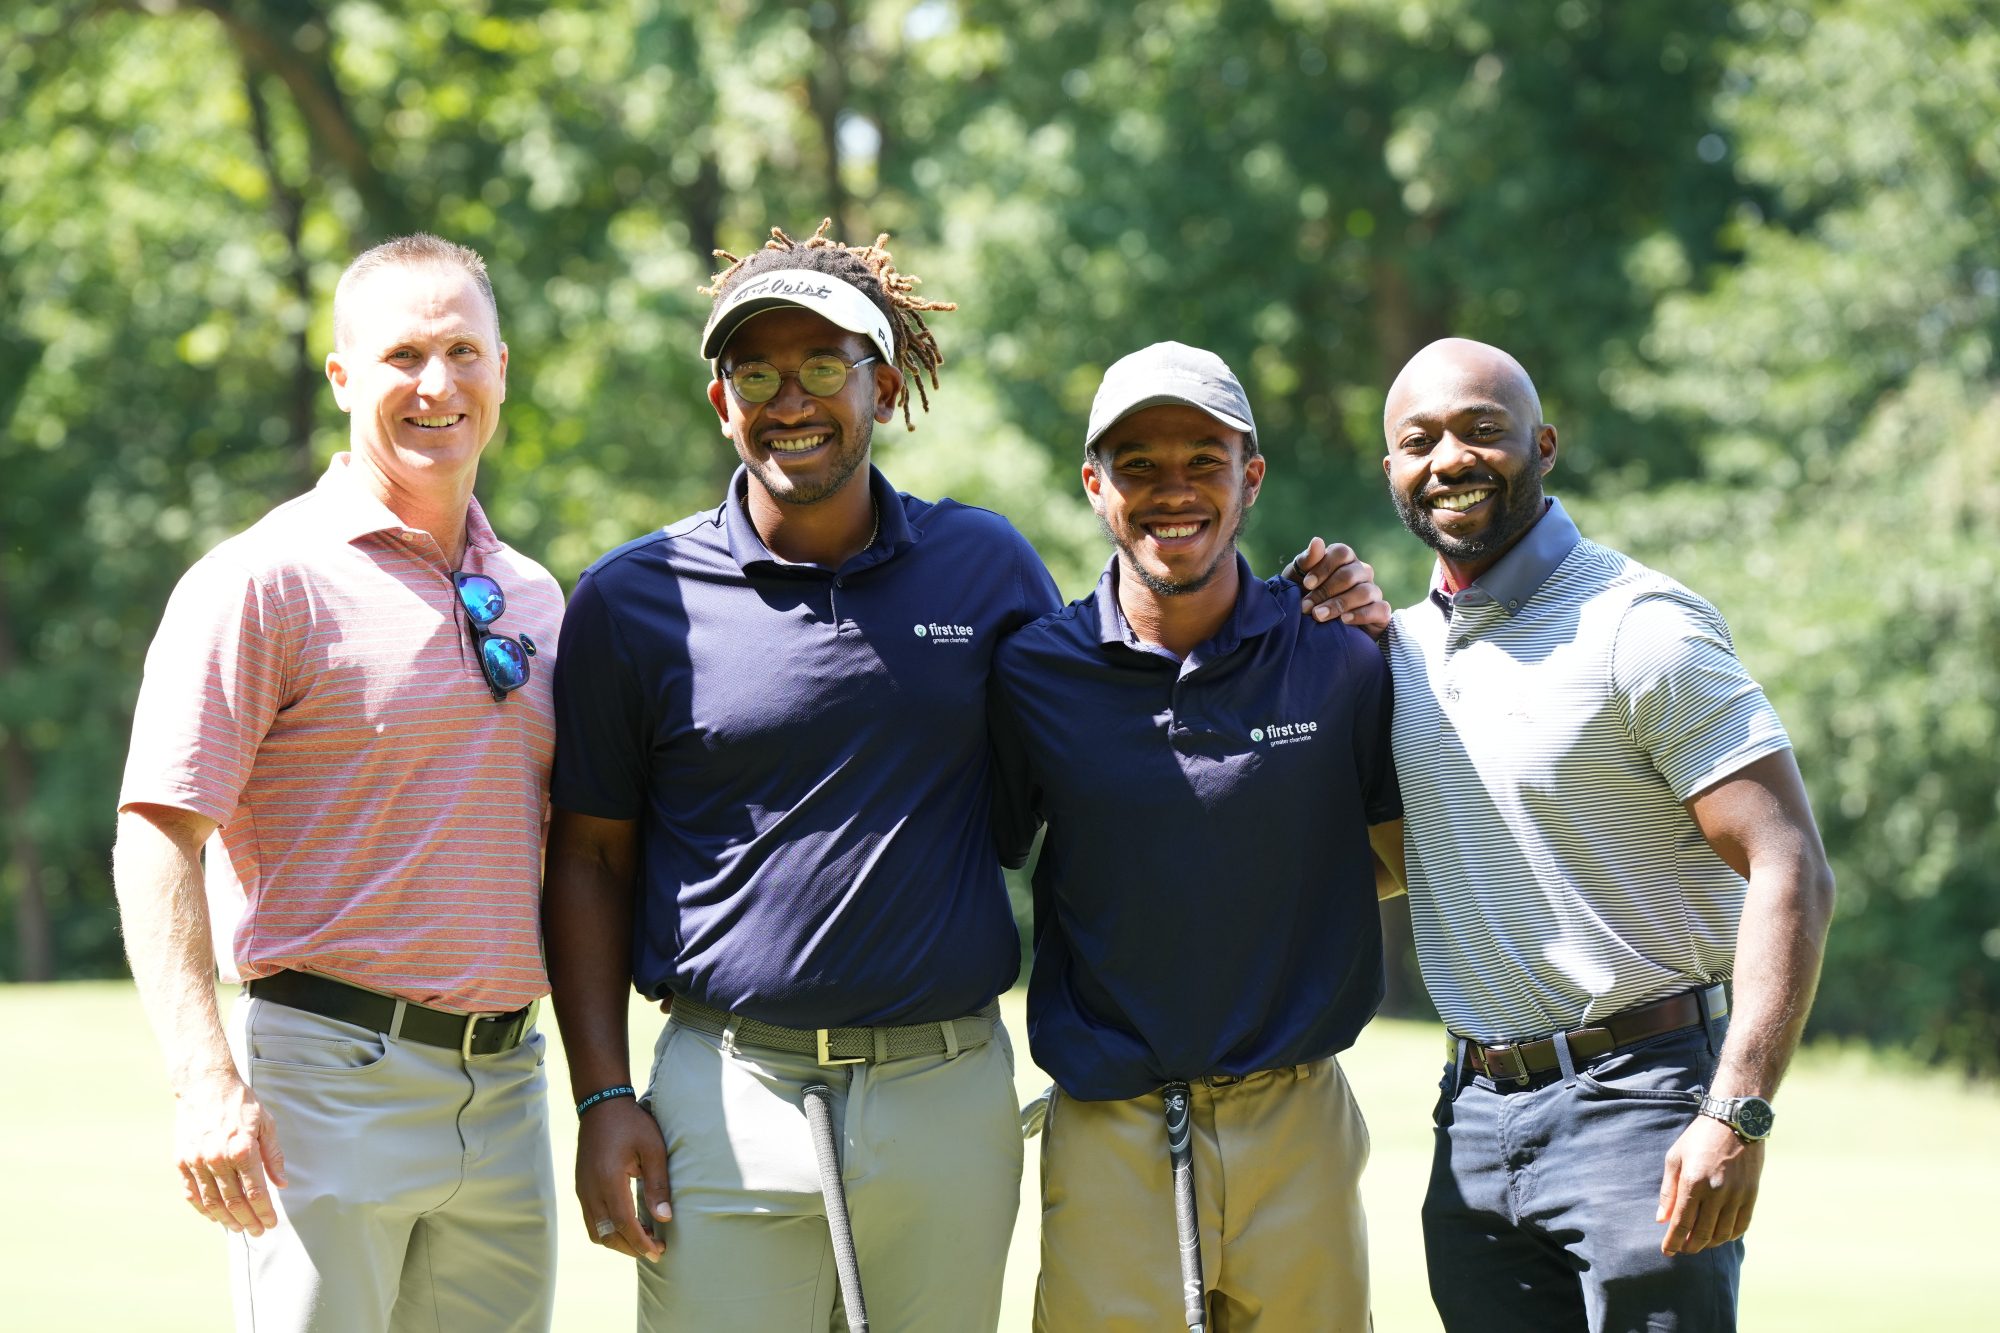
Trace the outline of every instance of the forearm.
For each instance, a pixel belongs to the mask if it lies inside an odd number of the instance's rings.
[[[1376,882],[1378,901],[1404,895],[1407,890],[1403,819],[1397,819],[1370,826],[1368,834],[1377,865]]]
[[[1816,990],[1834,897],[1831,873],[1817,854],[1794,858],[1776,868],[1753,865],[1735,953],[1733,997],[1728,1036],[1721,1055],[1713,1091],[1718,1097],[1773,1096],[1800,1040]]]
[[[551,828],[543,898],[544,943],[555,1011],[571,1073],[572,1090],[578,1100],[602,1089],[631,1083],[627,1017],[636,863],[631,857],[580,835],[573,817],[558,812]]]
[[[215,965],[199,850],[212,824],[180,811],[155,818],[129,810],[120,814],[114,854],[114,880],[128,959],[142,1003],[165,1058],[171,1086],[178,1097],[204,1080],[236,1077],[216,1001]]]

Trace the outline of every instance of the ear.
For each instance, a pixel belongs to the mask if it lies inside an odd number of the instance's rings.
[[[1102,488],[1105,478],[1095,462],[1087,457],[1081,468],[1081,477],[1087,498],[1095,512],[1102,514]]]
[[[328,354],[325,361],[325,373],[331,387],[337,404],[341,411],[350,413],[351,409],[348,394],[348,371],[340,352],[337,350]]]
[[[722,425],[722,434],[728,436],[729,406],[726,387],[718,372],[717,377],[710,382],[707,391],[707,396]]]
[[[1254,505],[1260,492],[1266,469],[1266,459],[1259,454],[1248,459],[1244,466],[1244,505],[1246,509]]]
[[[905,377],[897,367],[879,361],[873,366],[876,395],[874,418],[878,423],[886,424],[894,420],[905,382]]]
[[[507,346],[503,341],[499,346],[499,372],[500,376],[499,395],[499,401],[506,402],[506,372],[508,363],[509,351]]]
[[[1558,453],[1557,434],[1556,428],[1548,424],[1543,424],[1537,431],[1536,442],[1539,464],[1539,475],[1546,476],[1554,467]]]

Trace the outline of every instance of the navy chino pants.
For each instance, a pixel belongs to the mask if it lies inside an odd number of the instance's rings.
[[[1742,1241],[1671,1257],[1659,1251],[1666,1227],[1654,1220],[1666,1153],[1693,1118],[1714,1071],[1722,1022],[1664,1035],[1579,1065],[1570,1079],[1560,1070],[1536,1076],[1525,1085],[1503,1084],[1448,1064],[1436,1110],[1433,1170],[1422,1213],[1431,1291],[1446,1329],[1532,1333],[1731,1333],[1735,1328]]]

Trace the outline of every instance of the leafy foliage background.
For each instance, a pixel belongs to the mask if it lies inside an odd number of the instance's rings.
[[[1081,593],[1103,556],[1074,477],[1082,422],[1101,368],[1130,348],[1170,336],[1219,350],[1250,385],[1273,470],[1247,545],[1267,570],[1317,531],[1359,546],[1399,604],[1422,594],[1426,555],[1395,523],[1379,478],[1381,391],[1407,354],[1446,331],[1501,343],[1534,371],[1564,444],[1556,484],[1590,532],[1681,578],[1719,604],[1791,728],[1843,889],[1814,1031],[1862,1035],[1990,1074],[2000,1071],[2000,541],[1995,337],[2000,331],[2000,31],[1982,0],[1695,0],[1672,6],[1446,0],[817,0],[813,3],[528,0],[16,0],[0,13],[0,910],[10,978],[110,974],[121,966],[107,871],[112,808],[140,660],[172,580],[204,548],[308,483],[345,436],[321,377],[333,280],[356,249],[417,226],[468,242],[489,256],[513,358],[507,419],[480,486],[500,530],[567,580],[604,548],[714,500],[733,458],[708,417],[696,344],[711,249],[755,247],[771,224],[807,231],[826,214],[851,241],[890,231],[900,264],[961,309],[935,321],[950,362],[918,432],[881,431],[877,458],[901,487],[998,507],[1038,543],[1067,592]],[[1406,964],[1391,1003],[1423,1006]]]

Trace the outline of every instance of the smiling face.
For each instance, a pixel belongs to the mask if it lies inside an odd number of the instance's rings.
[[[721,377],[710,383],[709,396],[727,436],[758,485],[779,505],[810,506],[841,492],[868,461],[874,423],[891,421],[902,384],[900,372],[886,364],[864,336],[844,330],[817,314],[795,307],[770,310],[746,321],[722,349],[718,364]],[[817,397],[804,390],[796,372],[809,357],[832,355],[851,365],[873,355],[878,358],[849,372],[842,388],[829,397]],[[745,403],[726,380],[730,370],[752,361],[768,363],[784,377],[776,396],[763,403]]]
[[[1247,437],[1193,406],[1175,404],[1142,409],[1122,419],[1106,432],[1083,467],[1083,482],[1093,508],[1120,554],[1122,567],[1159,597],[1174,597],[1196,592],[1209,585],[1232,560],[1245,512],[1254,502],[1266,470],[1263,457],[1246,455]]]
[[[357,462],[373,470],[393,492],[419,492],[443,484],[468,485],[484,447],[495,432],[505,395],[507,354],[491,304],[472,275],[450,264],[390,265],[368,272],[345,297],[341,346],[326,358],[326,372],[340,408],[351,416],[350,443]]]
[[[1435,550],[1464,582],[1484,572],[1541,517],[1545,507],[1541,479],[1555,464],[1556,430],[1542,421],[1539,400],[1525,371],[1504,352],[1469,340],[1448,339],[1425,348],[1400,373],[1385,404],[1385,472],[1393,500],[1406,526]]]

